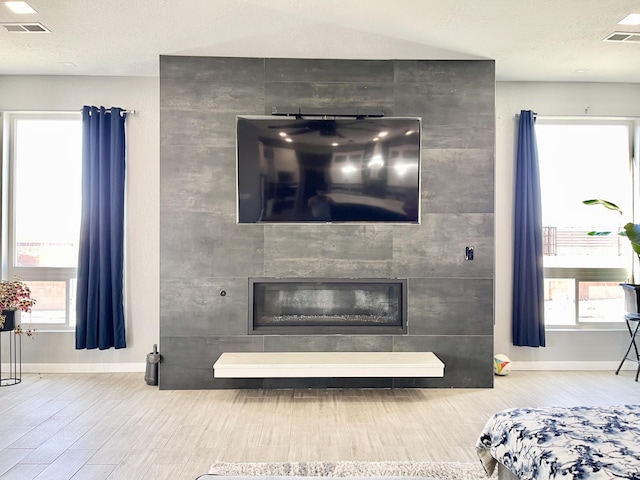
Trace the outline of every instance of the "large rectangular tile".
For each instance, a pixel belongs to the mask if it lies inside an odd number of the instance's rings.
[[[163,156],[165,148],[171,146],[180,146],[190,148],[214,147],[231,148],[235,149],[226,153],[225,161],[235,163],[236,127],[236,115],[250,113],[243,109],[238,111],[225,112],[196,109],[191,110],[183,109],[168,109],[162,108],[160,119],[160,133],[161,155],[164,160],[168,157]]]
[[[484,148],[493,149],[495,144],[495,93],[494,66],[492,61],[407,61],[398,63],[395,102],[396,112],[422,116],[423,124],[423,148]]]
[[[267,225],[264,230],[265,244],[265,259],[270,262],[280,259],[306,259],[310,261],[317,259],[329,259],[375,261],[392,259],[392,228],[387,225],[338,225],[322,224],[320,225]]]
[[[163,117],[170,111],[222,112],[243,113],[258,113],[257,107],[264,102],[264,88],[262,84],[204,84],[167,79],[163,81],[160,98],[161,113]]]
[[[442,388],[446,387],[459,388],[492,388],[494,379],[493,368],[493,335],[477,336],[427,336],[413,335],[394,338],[394,351],[432,351],[445,365],[445,377],[438,378],[394,379],[395,388],[415,387],[424,388]]]
[[[160,335],[164,337],[177,336],[227,336],[246,335],[248,331],[248,283],[246,278],[206,278],[194,277],[177,279],[167,278],[161,279],[160,286]]]
[[[224,218],[226,223],[236,222],[236,166],[233,160],[235,149],[223,147],[182,145],[180,146],[164,146],[161,155],[161,174],[160,179],[161,209],[177,211],[208,212],[215,218]]]
[[[352,60],[330,59],[286,59],[265,59],[265,78],[267,82],[322,82],[345,83],[393,83],[395,72],[393,62],[382,60]]]
[[[257,83],[262,84],[264,80],[264,70],[265,60],[260,58],[220,57],[192,56],[182,56],[160,55],[160,69],[161,89],[165,89],[167,80],[180,80],[186,83],[232,85]]]
[[[422,225],[394,226],[394,251],[393,276],[400,278],[440,277],[449,278],[487,278],[492,276],[494,264],[494,214],[463,214],[455,215],[422,213]],[[465,260],[466,246],[473,246],[475,254],[472,261]]]
[[[384,335],[376,336],[346,335],[322,335],[318,336],[294,335],[274,335],[264,337],[264,351],[269,352],[285,352],[289,351],[294,352],[302,352],[311,351],[326,352],[375,351],[382,352],[387,351],[391,351],[393,347],[393,337]]]
[[[385,225],[324,225],[265,225],[265,275],[276,277],[284,276],[297,277],[319,277],[330,278],[387,277],[391,274],[392,258],[392,227]]]
[[[339,109],[350,108],[368,108],[379,107],[383,108],[387,115],[392,115],[394,108],[394,88],[393,83],[385,84],[370,83],[294,82],[270,82],[265,84],[265,113],[270,113],[273,106],[298,107],[302,109],[306,108],[320,108],[327,109],[327,114],[331,114],[331,108]]]
[[[261,226],[253,226],[229,224],[222,224],[210,214],[198,212],[162,212],[161,217],[161,278],[182,277],[214,277],[263,276],[263,235]]]
[[[452,214],[471,213],[493,213],[495,188],[494,167],[495,160],[493,149],[422,149],[422,190],[425,195],[424,213],[448,213]]]
[[[409,279],[408,286],[408,335],[493,335],[493,299],[494,295],[492,279],[436,278]]]
[[[202,336],[192,337],[168,336],[160,338],[160,350],[162,358],[159,368],[159,389],[257,388],[258,383],[249,379],[239,383],[235,383],[231,380],[213,378],[213,365],[222,352],[229,351],[263,351],[263,338],[244,336],[209,337]]]
[[[343,278],[389,278],[393,276],[393,260],[367,260],[331,258],[326,258],[310,259],[265,259],[265,276],[274,277],[294,277]]]
[[[394,63],[396,68],[395,79],[396,83],[403,84],[413,83],[423,85],[435,92],[439,91],[444,92],[459,88],[463,86],[485,92],[493,90],[495,83],[495,60],[399,60]]]

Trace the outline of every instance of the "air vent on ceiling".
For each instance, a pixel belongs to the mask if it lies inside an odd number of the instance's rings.
[[[640,43],[640,33],[620,32],[614,32],[602,40],[608,42],[636,43]]]
[[[40,23],[0,23],[8,32],[15,33],[50,33],[50,31]]]

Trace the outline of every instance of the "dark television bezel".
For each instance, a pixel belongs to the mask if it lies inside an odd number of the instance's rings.
[[[422,141],[423,137],[422,124],[422,116],[402,116],[366,115],[362,116],[356,115],[328,115],[306,116],[287,114],[273,114],[271,115],[236,115],[236,123],[235,127],[236,139],[235,151],[236,155],[235,203],[236,211],[236,225],[311,225],[334,224],[375,225],[420,225],[422,217],[422,203],[421,199],[422,191]],[[331,120],[341,120],[346,119],[350,117],[372,122],[384,120],[414,120],[418,122],[418,184],[417,221],[371,220],[330,220],[326,221],[312,220],[261,220],[253,222],[245,221],[240,221],[240,205],[239,174],[240,166],[238,132],[238,119],[261,120],[291,120],[291,121],[312,119]]]

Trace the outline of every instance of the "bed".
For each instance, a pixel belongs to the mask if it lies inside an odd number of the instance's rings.
[[[492,474],[498,466],[498,479],[540,480],[555,479],[640,479],[640,405],[620,405],[618,406],[594,407],[585,406],[573,407],[516,408],[499,411],[489,419],[476,443],[476,451],[488,475]]]

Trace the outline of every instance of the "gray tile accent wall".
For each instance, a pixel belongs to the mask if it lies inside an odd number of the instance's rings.
[[[162,56],[160,62],[161,149],[160,352],[159,384],[164,389],[347,387],[492,387],[493,340],[495,78],[493,61],[325,60],[189,57]],[[421,179],[421,225],[237,225],[235,199],[235,116],[270,114],[272,106],[317,108],[382,107],[388,116],[420,116],[423,121]],[[408,333],[404,335],[264,335],[248,335],[248,277],[408,278]],[[212,364],[224,351],[434,351],[445,363],[445,377],[430,379],[213,379]],[[475,261],[464,261],[464,247],[475,246]]]

